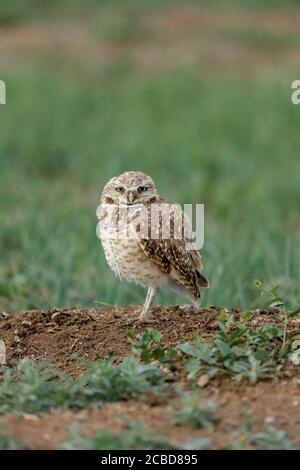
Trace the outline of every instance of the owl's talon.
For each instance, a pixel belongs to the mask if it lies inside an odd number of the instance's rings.
[[[196,307],[192,305],[188,305],[183,307],[183,311],[186,313],[195,314],[199,313],[202,310],[198,307]]]

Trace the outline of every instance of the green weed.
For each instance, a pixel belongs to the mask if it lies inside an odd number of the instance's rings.
[[[234,433],[235,439],[229,447],[230,449],[239,450],[250,448],[260,450],[299,450],[299,446],[290,440],[285,431],[279,429],[274,426],[268,426],[261,431],[254,433],[253,430],[253,424],[250,416],[247,416],[243,425],[242,428]]]
[[[122,432],[116,433],[106,430],[101,430],[90,437],[85,437],[79,430],[77,425],[73,425],[69,430],[70,436],[70,440],[62,444],[61,448],[65,450],[126,450],[166,450],[170,449],[191,450],[200,450],[208,448],[210,443],[209,439],[203,438],[196,439],[185,443],[178,443],[159,433],[147,430],[140,421],[133,423],[129,423],[128,428]]]
[[[20,439],[9,436],[6,431],[6,423],[1,421],[0,422],[0,450],[16,450],[25,449],[26,447],[25,443]]]
[[[180,408],[176,409],[175,412],[174,425],[184,425],[203,428],[212,426],[217,423],[218,419],[216,416],[216,406],[210,401],[200,401],[200,396],[198,392],[195,392],[191,394],[185,391],[181,391],[181,404]]]
[[[176,356],[176,351],[174,348],[168,347],[165,348],[161,346],[162,334],[157,330],[153,329],[149,329],[139,338],[137,338],[132,331],[128,331],[128,337],[132,347],[132,351],[137,354],[140,360],[147,363],[154,361],[158,361],[162,363],[167,363],[172,361]]]
[[[285,431],[280,430],[273,426],[268,426],[264,431],[256,433],[251,437],[251,441],[257,449],[266,450],[300,450],[298,446],[293,443],[288,437]]]
[[[85,373],[74,379],[61,372],[52,369],[50,365],[40,364],[34,367],[29,359],[22,360],[15,369],[5,369],[3,382],[0,386],[0,413],[12,412],[20,414],[25,412],[32,413],[44,412],[55,407],[62,407],[81,408],[93,406],[102,406],[104,403],[137,398],[146,391],[161,394],[164,390],[164,385],[161,373],[157,367],[150,365],[139,365],[133,357],[128,357],[119,365],[113,365],[112,360],[102,361],[96,361],[92,363],[85,362],[87,369]]]
[[[189,379],[195,381],[200,371],[206,371],[210,378],[219,373],[225,373],[234,376],[237,380],[246,379],[252,383],[273,377],[276,373],[276,366],[281,360],[281,347],[284,334],[283,330],[274,326],[268,325],[261,326],[253,329],[247,327],[245,323],[234,325],[233,315],[228,315],[224,312],[220,313],[217,323],[219,328],[218,332],[210,343],[203,341],[199,336],[195,338],[193,343],[181,343],[178,347],[180,351],[190,358],[186,364]]]
[[[66,450],[76,450],[80,449],[89,450],[105,450],[103,449],[126,450],[151,449],[155,450],[164,449],[164,450],[173,448],[170,442],[166,437],[159,434],[146,431],[140,423],[131,423],[126,431],[116,433],[106,430],[102,430],[88,438],[84,437],[80,432],[77,426],[71,427],[69,431],[71,440],[64,443],[61,447]]]

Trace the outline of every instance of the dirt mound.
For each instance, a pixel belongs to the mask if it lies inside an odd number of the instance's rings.
[[[7,316],[0,316],[1,339],[5,342],[7,351],[7,363],[10,365],[15,361],[27,356],[36,361],[44,360],[49,361],[72,375],[78,374],[78,356],[84,357],[90,360],[102,359],[114,355],[121,359],[128,355],[131,351],[126,332],[133,327],[127,325],[127,320],[136,317],[138,313],[137,307],[126,307],[124,308],[102,309],[53,308],[49,310],[12,313]],[[173,307],[167,308],[159,307],[154,310],[149,325],[134,325],[135,332],[142,332],[149,326],[159,329],[163,335],[165,344],[176,344],[180,341],[190,339],[196,334],[206,336],[212,333],[216,327],[216,316],[220,309],[210,308],[196,314],[185,313],[180,307]]]
[[[125,428],[126,421],[142,421],[149,429],[156,430],[180,442],[184,442],[197,437],[208,437],[212,439],[212,448],[226,448],[233,440],[234,433],[239,432],[245,421],[245,415],[251,416],[255,430],[260,430],[270,424],[286,430],[290,435],[296,437],[300,435],[300,420],[299,405],[300,379],[299,368],[293,367],[271,381],[259,382],[254,385],[224,377],[210,381],[202,391],[203,398],[208,397],[218,405],[219,424],[213,429],[195,430],[189,426],[175,427],[172,423],[174,408],[178,399],[170,395],[161,402],[153,402],[146,396],[142,396],[139,400],[107,404],[102,409],[74,411],[68,410],[54,410],[47,415],[4,416],[10,435],[22,438],[31,449],[57,448],[68,436],[66,428],[75,421],[79,423],[84,434],[89,435],[102,428],[118,431]],[[82,371],[77,360],[78,356],[93,360],[105,358],[113,354],[121,360],[132,352],[127,336],[128,326],[125,321],[138,316],[138,308],[129,306],[124,308],[98,309],[56,308],[43,311],[32,311],[0,315],[0,339],[4,340],[7,350],[7,364],[11,365],[26,356],[36,361],[47,360],[74,377]],[[142,333],[148,327],[156,328],[163,334],[163,345],[175,345],[184,340],[191,340],[196,333],[204,337],[213,336],[217,329],[217,317],[221,309],[217,307],[211,307],[196,313],[186,313],[180,306],[166,308],[156,307],[150,317],[152,321],[149,325],[136,324],[134,328],[137,334]],[[265,324],[277,324],[273,311],[257,311],[248,322],[254,327]],[[238,321],[242,316],[242,312],[238,309],[230,311]],[[291,322],[291,329],[299,329],[299,318]],[[174,374],[173,387],[180,385],[181,378]]]
[[[79,356],[92,360],[102,359],[114,355],[121,360],[129,354],[131,350],[127,337],[128,330],[133,328],[138,333],[145,331],[147,327],[156,328],[163,334],[163,345],[175,345],[182,341],[190,340],[197,334],[205,338],[212,335],[217,329],[216,319],[222,308],[216,307],[202,309],[197,313],[186,313],[180,306],[170,307],[156,307],[149,319],[151,323],[144,325],[136,324],[128,326],[128,320],[137,317],[140,307],[129,306],[120,308],[102,309],[56,308],[39,311],[26,311],[18,313],[0,314],[0,337],[4,342],[6,346],[8,366],[26,356],[31,358],[35,361],[48,361],[72,375],[77,375],[80,370],[77,358]],[[253,326],[268,323],[274,323],[273,312],[259,310],[252,318],[250,322]],[[230,311],[237,319],[241,318],[242,312],[238,309]]]

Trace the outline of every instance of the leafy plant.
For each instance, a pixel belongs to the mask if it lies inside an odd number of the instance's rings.
[[[6,424],[5,422],[0,422],[0,450],[14,450],[25,449],[26,447],[25,443],[20,439],[13,437],[7,435],[5,430]]]
[[[82,435],[77,426],[72,426],[69,431],[71,440],[62,444],[61,448],[67,450],[80,450],[78,449],[89,450],[136,450],[141,449],[145,450],[149,449],[158,450],[164,450],[171,449],[172,446],[168,438],[162,435],[148,431],[145,431],[140,423],[131,423],[126,431],[116,433],[106,430],[101,430],[88,438]]]
[[[18,450],[25,449],[26,447],[22,440],[15,438],[3,435],[0,435],[0,450]]]
[[[146,363],[154,361],[158,361],[163,363],[167,363],[171,361],[176,357],[176,350],[170,347],[164,348],[161,346],[162,334],[157,330],[153,329],[149,329],[140,337],[142,338],[137,338],[132,331],[128,331],[128,337],[132,347],[132,351],[138,355],[141,361]]]
[[[195,392],[191,394],[187,392],[180,392],[182,397],[181,405],[182,406],[175,411],[174,425],[189,425],[194,427],[198,427],[202,428],[211,426],[215,424],[218,420],[215,414],[217,408],[213,402],[209,401],[200,401],[200,396],[198,392]]]
[[[273,426],[268,426],[264,431],[256,433],[251,437],[251,441],[256,448],[263,450],[300,450],[299,446],[295,445],[286,435],[285,431],[280,430]]]
[[[277,285],[269,289],[264,285],[262,281],[256,279],[255,284],[260,290],[260,295],[266,297],[265,307],[268,308],[280,309],[284,316],[284,320],[281,322],[283,326],[283,330],[282,345],[281,349],[283,354],[287,354],[290,349],[290,341],[287,345],[287,331],[289,320],[300,314],[300,307],[292,309],[288,308],[289,303],[279,293],[280,285]],[[280,322],[280,316],[276,319]]]
[[[273,369],[271,363],[264,363],[255,357],[256,356],[252,354],[248,356],[247,360],[238,361],[232,365],[232,370],[236,375],[236,379],[248,379],[250,383],[255,383],[259,380],[262,380],[271,378],[273,374]]]
[[[195,439],[186,443],[179,443],[170,439],[165,435],[145,429],[142,423],[138,422],[128,423],[128,428],[122,432],[116,433],[106,430],[100,430],[90,437],[85,437],[80,431],[77,424],[71,426],[69,430],[70,436],[70,440],[63,443],[60,448],[66,450],[167,450],[171,449],[190,450],[200,450],[208,448],[210,440],[206,438]]]
[[[275,426],[269,426],[260,432],[254,433],[253,430],[253,424],[250,416],[246,416],[244,424],[239,431],[235,432],[236,440],[230,444],[229,449],[241,449],[254,448],[260,450],[299,450],[299,447],[289,439],[285,431],[277,429]]]
[[[219,329],[212,342],[208,343],[198,336],[195,337],[192,344],[186,342],[182,343],[178,346],[179,350],[185,354],[189,359],[185,364],[188,372],[188,378],[195,382],[200,371],[205,371],[210,379],[220,372],[232,375],[237,379],[248,379],[251,383],[272,377],[276,372],[275,367],[280,359],[280,352],[283,334],[283,330],[274,326],[266,325],[252,329],[243,322],[235,325],[234,320],[232,315],[227,315],[225,312],[221,312],[218,318],[217,323]]]
[[[280,289],[280,285],[273,286],[272,288],[268,288],[264,285],[262,281],[258,280],[255,280],[255,284],[256,286],[260,291],[260,295],[266,298],[264,305],[265,308],[286,308],[287,306],[287,301],[282,298],[278,293],[279,289]]]
[[[91,362],[84,362],[87,367],[86,372],[77,378],[72,379],[62,372],[53,370],[52,366],[45,364],[40,364],[33,366],[32,362],[27,358],[21,361],[16,368],[5,370],[3,382],[0,386],[0,413],[12,412],[19,413],[27,412],[33,413],[46,411],[53,407],[59,407],[66,406],[74,408],[82,408],[88,406],[100,406],[106,402],[111,402],[139,397],[144,392],[162,393],[164,389],[164,383],[159,369],[153,365],[139,365],[133,356],[129,356],[120,365],[114,365],[111,360]]]

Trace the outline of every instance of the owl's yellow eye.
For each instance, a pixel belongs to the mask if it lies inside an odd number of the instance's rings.
[[[115,188],[117,192],[122,193],[126,192],[125,191],[125,188],[123,187],[117,187]]]
[[[139,193],[147,191],[148,188],[144,186],[140,186],[139,188],[138,186],[138,191]]]

